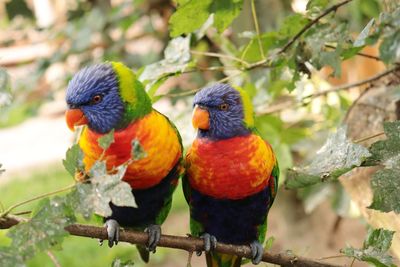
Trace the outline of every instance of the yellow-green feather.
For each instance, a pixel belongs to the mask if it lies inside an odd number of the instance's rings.
[[[238,87],[234,87],[240,94],[242,100],[244,115],[244,121],[247,127],[252,128],[254,127],[254,117],[253,106],[250,98],[246,91]]]
[[[122,63],[120,62],[110,62],[111,65],[117,77],[119,85],[119,90],[121,98],[125,105],[125,110],[124,115],[122,119],[118,128],[123,128],[125,127],[134,120],[142,117],[152,111],[152,107],[151,100],[147,94],[142,83],[139,81],[133,71]]]
[[[123,64],[119,62],[111,62],[113,68],[118,77],[121,97],[126,101],[132,103],[136,102],[137,101],[136,90],[132,90],[132,85],[137,85],[135,84],[137,80],[137,79],[134,73],[127,67]]]

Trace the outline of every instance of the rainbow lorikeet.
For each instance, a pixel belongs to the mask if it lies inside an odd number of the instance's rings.
[[[212,251],[217,241],[225,243],[240,245],[250,245],[252,252],[252,263],[257,264],[261,261],[263,253],[263,244],[265,237],[267,225],[267,215],[276,195],[279,173],[279,169],[277,161],[271,146],[258,135],[254,127],[254,121],[252,105],[247,93],[239,88],[234,88],[227,84],[217,84],[200,90],[195,96],[194,101],[193,126],[198,129],[197,136],[186,156],[186,174],[183,180],[183,186],[186,199],[190,207],[191,231],[194,236],[203,237],[205,244],[207,266],[241,266],[241,258],[236,256],[221,254]]]
[[[175,127],[167,117],[152,108],[152,103],[143,86],[137,79],[134,73],[122,63],[116,62],[106,62],[84,68],[77,73],[69,83],[66,94],[66,100],[68,107],[66,114],[66,120],[69,127],[73,130],[75,125],[86,125],[80,137],[79,144],[84,154],[83,162],[87,173],[99,157],[106,161],[107,169],[110,170],[131,160],[132,141],[137,140],[146,154],[143,158],[137,159],[130,162],[122,179],[130,185],[138,207],[119,207],[111,203],[112,215],[104,219],[108,234],[108,243],[110,247],[118,243],[119,233],[119,225],[146,231],[149,235],[148,247],[138,246],[142,259],[147,262],[149,258],[149,250],[154,252],[161,235],[161,225],[168,214],[171,206],[172,196],[182,172],[182,147],[180,135]],[[114,141],[104,153],[97,140],[114,129]]]

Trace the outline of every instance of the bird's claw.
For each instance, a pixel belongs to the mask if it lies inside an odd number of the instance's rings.
[[[204,250],[207,254],[208,253],[216,248],[217,242],[217,241],[216,237],[207,233],[205,233],[200,236],[204,241]],[[196,251],[196,255],[199,256],[202,254],[202,251]]]
[[[114,246],[114,244],[117,245],[119,241],[119,237],[120,227],[117,221],[113,219],[107,219],[104,225],[107,231],[108,241],[108,245],[110,248]],[[100,246],[104,245],[103,244],[103,240],[101,238],[99,241]]]
[[[148,251],[155,253],[156,252],[156,248],[160,240],[161,236],[161,227],[158,225],[151,225],[145,229],[144,232],[148,233],[149,237],[148,239],[148,243],[146,247]]]
[[[256,265],[260,263],[262,259],[264,251],[264,249],[261,243],[257,241],[253,241],[250,245],[251,250],[252,254],[252,263]]]

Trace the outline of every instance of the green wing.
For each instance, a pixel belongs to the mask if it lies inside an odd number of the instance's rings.
[[[279,168],[278,162],[276,160],[276,164],[274,166],[270,177],[268,186],[269,186],[270,193],[270,197],[269,208],[271,208],[276,196],[278,188],[280,171]],[[258,226],[258,231],[259,233],[258,238],[260,243],[262,244],[264,243],[267,230],[267,220],[268,214],[266,214],[265,219],[263,224]]]
[[[190,185],[188,179],[185,174],[182,179],[182,187],[185,199],[189,206],[190,211],[191,209],[192,208],[190,203],[191,195],[191,190]],[[198,237],[204,232],[204,228],[201,224],[201,223],[192,218],[192,216],[190,216],[190,230],[192,235]]]
[[[279,180],[280,171],[278,162],[276,160],[276,163],[271,173],[270,182],[269,180],[269,185],[271,196],[270,207],[271,207],[274,201],[278,190]]]

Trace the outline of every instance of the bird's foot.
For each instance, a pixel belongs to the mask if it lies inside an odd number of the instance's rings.
[[[252,254],[252,263],[256,265],[260,263],[262,259],[264,251],[264,249],[261,243],[257,241],[253,241],[250,245],[251,250]]]
[[[159,243],[161,235],[161,227],[158,225],[151,225],[145,229],[144,232],[148,233],[149,237],[148,240],[148,245],[147,243],[146,249],[151,252],[155,253],[156,251],[157,244]]]
[[[216,237],[207,233],[205,233],[201,235],[200,238],[204,240],[204,251],[207,253],[215,249],[217,244],[217,241]],[[202,253],[202,251],[196,251],[197,256],[200,256]]]
[[[114,244],[117,245],[119,240],[119,237],[120,227],[117,221],[113,219],[107,219],[104,225],[105,229],[106,227],[108,238],[108,245],[110,248],[113,247]],[[102,239],[98,242],[100,242],[100,247],[103,243],[103,241]]]

